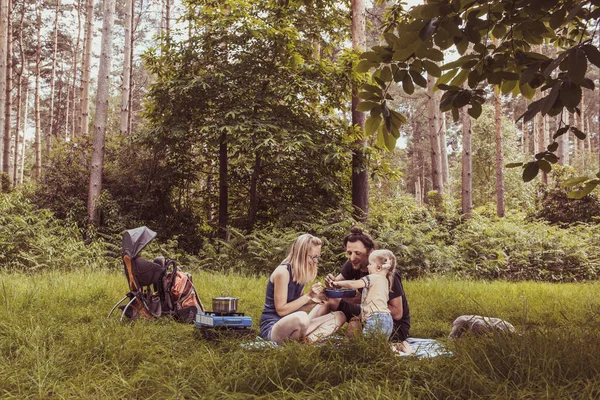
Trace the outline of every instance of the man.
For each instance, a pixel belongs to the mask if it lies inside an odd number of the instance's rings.
[[[343,238],[343,243],[349,260],[343,265],[340,273],[336,276],[329,274],[326,278],[326,286],[332,287],[331,281],[344,280],[356,280],[368,275],[368,257],[375,247],[372,238],[358,227],[353,227],[350,234]],[[403,343],[408,336],[410,328],[410,312],[399,273],[396,271],[389,297],[388,305],[394,322],[394,327],[390,341]],[[360,305],[361,293],[359,292],[356,297],[347,299],[327,299],[322,312],[341,311],[345,314],[348,323],[347,332],[349,336],[362,329],[360,320],[356,317],[360,316]],[[408,351],[411,347],[405,342],[404,346]]]

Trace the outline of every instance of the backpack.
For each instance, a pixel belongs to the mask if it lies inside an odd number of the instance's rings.
[[[194,322],[197,313],[204,313],[204,308],[198,296],[194,286],[191,274],[178,270],[174,261],[168,259],[167,264],[172,263],[173,267],[172,271],[168,272],[164,279],[165,297],[168,308],[176,319],[182,322]]]

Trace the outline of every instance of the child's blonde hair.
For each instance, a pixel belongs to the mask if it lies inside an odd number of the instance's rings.
[[[316,263],[309,264],[307,260],[310,249],[314,246],[322,246],[322,241],[318,238],[309,234],[302,234],[294,242],[286,258],[282,262],[282,264],[287,263],[291,264],[293,280],[297,283],[304,285],[314,280],[317,274],[317,267]]]
[[[372,251],[369,257],[369,262],[373,262],[382,268],[387,270],[386,278],[387,278],[390,290],[391,290],[393,281],[393,276],[396,269],[397,262],[395,256],[392,252],[388,250],[383,249],[381,250],[376,250]]]

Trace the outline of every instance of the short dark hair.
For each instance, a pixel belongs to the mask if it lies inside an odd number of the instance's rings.
[[[355,226],[350,229],[351,233],[344,237],[343,242],[344,248],[346,248],[348,241],[353,243],[358,241],[362,242],[365,247],[368,251],[375,249],[375,244],[373,240],[367,233],[363,232],[360,227]]]

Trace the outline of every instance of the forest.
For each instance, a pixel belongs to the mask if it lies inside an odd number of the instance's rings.
[[[595,299],[600,271],[600,94],[599,0],[335,0],[0,0],[0,307],[6,323],[0,323],[2,358],[0,396],[111,398],[143,398],[148,384],[157,398],[347,397],[362,394],[368,398],[593,397],[600,393],[599,364],[585,355],[597,352],[600,303]],[[123,275],[121,241],[124,231],[143,225],[159,234],[145,251],[149,258],[164,254],[192,273],[202,301],[235,288],[256,322],[260,318],[265,282],[299,234],[309,233],[323,240],[317,280],[338,270],[347,258],[341,239],[356,225],[371,235],[378,246],[395,253],[413,316],[412,336],[445,340],[455,317],[465,314],[489,314],[512,321],[522,337],[469,338],[451,349],[465,373],[453,382],[450,360],[405,364],[386,347],[358,341],[338,352],[293,344],[265,361],[262,353],[241,352],[238,341],[221,343],[197,382],[173,357],[166,361],[186,382],[169,375],[150,384],[146,378],[157,373],[148,354],[127,367],[140,354],[130,350],[122,354],[101,336],[137,335],[130,345],[170,351],[198,345],[184,360],[198,363],[212,347],[175,323],[145,321],[127,326],[102,318],[128,287]],[[70,338],[47,324],[32,322],[39,307],[50,309],[52,325],[66,326],[76,321]],[[23,367],[36,370],[38,376],[22,382]],[[239,355],[230,375],[214,378]],[[256,375],[260,370],[281,371],[277,379]],[[172,346],[160,335],[167,330],[180,341]],[[79,373],[87,364],[97,367],[98,375]],[[580,343],[570,356],[562,343]],[[330,372],[349,363],[348,375]],[[58,302],[73,304],[72,310],[59,309]],[[553,369],[553,359],[569,367]],[[300,370],[313,365],[313,376]],[[75,373],[73,386],[63,382]],[[536,360],[533,350],[547,353]]]

